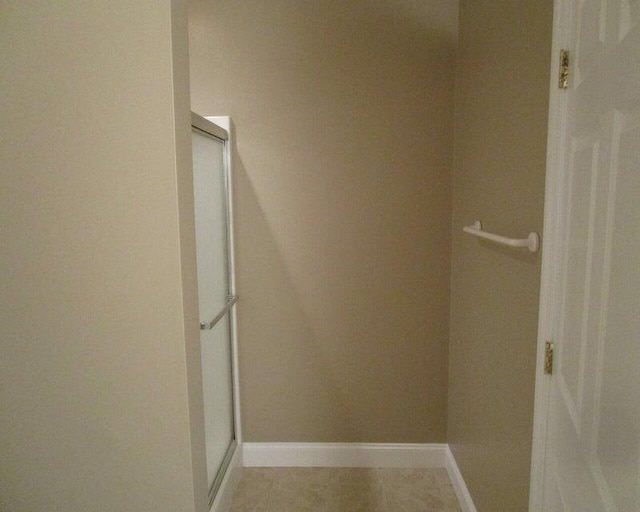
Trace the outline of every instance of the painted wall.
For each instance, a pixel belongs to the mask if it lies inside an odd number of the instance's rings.
[[[479,512],[527,510],[531,453],[535,364],[540,274],[540,255],[514,251],[483,242],[462,232],[462,227],[480,218],[487,230],[515,237],[542,230],[552,15],[552,1],[462,0],[460,6],[459,47],[456,83],[455,160],[453,178],[453,229],[448,431],[448,439]]]
[[[231,115],[236,127],[235,181],[237,226],[238,307],[244,437],[245,441],[436,442],[445,440],[449,291],[453,88],[456,32],[456,2],[449,0],[425,2],[368,0],[274,1],[192,0],[189,5],[192,109],[203,115]]]
[[[67,2],[3,2],[0,8],[0,107],[1,111],[0,264],[0,510],[5,511],[206,511],[206,475],[200,387],[190,149],[186,8],[178,2],[160,1]]]

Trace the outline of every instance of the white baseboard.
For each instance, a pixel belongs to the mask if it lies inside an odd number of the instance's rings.
[[[478,512],[474,504],[468,489],[452,453],[449,447],[447,445],[446,452],[446,468],[450,479],[454,488],[455,493],[463,512]]]
[[[350,443],[243,443],[243,455],[245,467],[379,467],[415,468],[436,467],[442,468],[446,467],[448,449],[446,444],[372,444]]]
[[[453,455],[447,444],[375,444],[347,443],[242,443],[244,467],[344,467],[383,468],[442,468],[446,469],[463,512],[477,512],[471,496]]]
[[[235,451],[222,482],[211,507],[210,512],[228,512],[230,509],[234,492],[242,476],[243,458],[243,453],[242,444],[236,447]]]

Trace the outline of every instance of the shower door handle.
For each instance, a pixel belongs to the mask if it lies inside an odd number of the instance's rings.
[[[224,307],[221,312],[208,322],[200,322],[200,330],[210,330],[220,321],[236,302],[238,302],[239,298],[237,295],[232,295],[228,297],[227,303]]]

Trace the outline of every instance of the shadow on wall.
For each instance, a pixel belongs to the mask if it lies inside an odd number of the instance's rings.
[[[249,441],[439,442],[445,439],[450,249],[450,177],[452,148],[453,70],[456,20],[454,2],[368,1],[270,2],[192,1],[190,16],[192,106],[198,113],[232,115],[237,130],[236,185],[239,321],[245,439]]]
[[[234,187],[242,192],[242,205],[235,208],[242,211],[238,216],[238,230],[242,229],[242,219],[250,219],[254,243],[261,249],[245,254],[242,246],[238,247],[238,260],[243,262],[242,282],[252,283],[250,287],[239,284],[242,299],[238,305],[238,316],[246,321],[239,325],[240,375],[252,376],[242,381],[242,413],[245,437],[251,439],[252,432],[265,416],[269,418],[273,429],[282,433],[284,439],[296,441],[287,437],[289,432],[314,430],[319,429],[336,433],[340,438],[359,437],[360,433],[347,405],[339,380],[323,347],[319,333],[315,332],[311,322],[303,307],[304,302],[284,262],[284,256],[277,245],[266,217],[247,175],[241,157],[236,153],[234,160]],[[285,370],[294,367],[306,376],[292,385]],[[317,408],[331,413],[322,417],[324,424],[317,425]],[[292,415],[271,414],[272,408],[295,411]],[[274,340],[270,344],[262,343],[263,339]],[[260,289],[260,293],[251,293],[252,288]]]

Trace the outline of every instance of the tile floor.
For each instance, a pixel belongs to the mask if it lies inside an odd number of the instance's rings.
[[[241,481],[234,495],[231,512],[461,512],[447,473],[445,469],[381,469],[347,468],[244,468]]]

